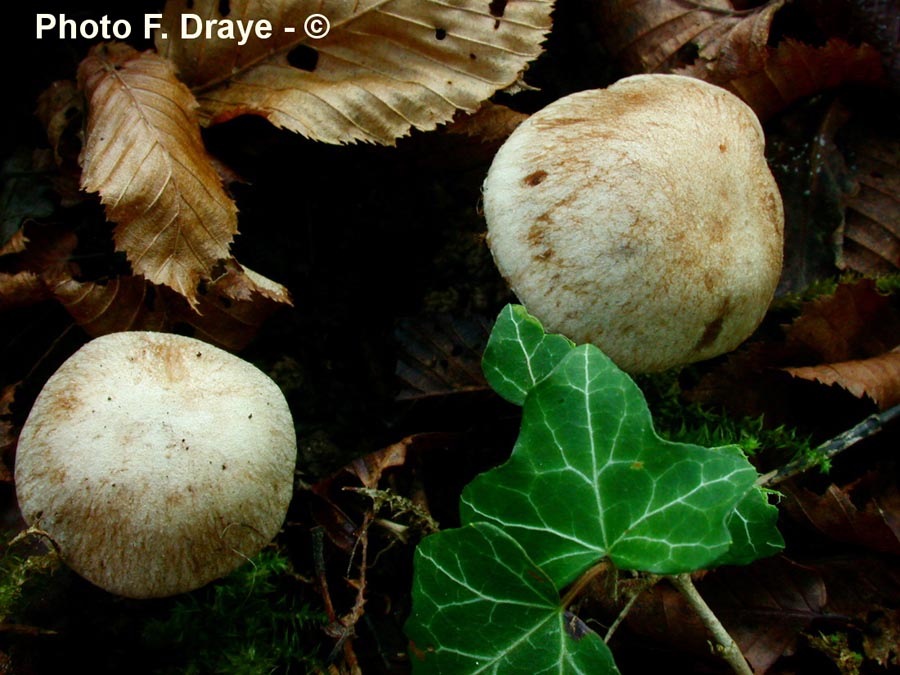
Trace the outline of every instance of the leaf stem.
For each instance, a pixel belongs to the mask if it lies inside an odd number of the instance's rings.
[[[667,577],[683,595],[700,617],[707,629],[711,632],[718,644],[716,650],[729,664],[737,675],[753,675],[751,668],[745,659],[739,647],[701,596],[694,585],[689,574],[682,574],[674,576]]]
[[[603,561],[590,568],[575,581],[563,597],[561,605],[564,608],[568,608],[580,594],[586,586],[609,567],[609,562]]]
[[[820,445],[811,452],[807,453],[778,469],[769,472],[759,477],[756,485],[767,486],[776,484],[819,465],[824,461],[830,459],[862,440],[879,432],[890,422],[900,415],[900,403],[882,412],[871,415],[855,426]]]

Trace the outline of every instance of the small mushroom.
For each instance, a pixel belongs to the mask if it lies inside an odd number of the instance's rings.
[[[765,161],[763,129],[751,109],[728,91],[690,77],[652,74],[625,78],[606,89],[580,92],[555,101],[520,125],[497,152],[483,186],[484,211],[488,227],[488,242],[498,268],[526,308],[550,330],[599,346],[624,370],[634,372],[657,371],[719,355],[736,347],[756,329],[771,302],[781,270],[783,242],[783,207],[778,189]]]
[[[270,542],[282,525],[292,493],[297,443],[290,412],[278,385],[250,363],[198,340],[171,334],[123,331],[89,341],[52,375],[35,401],[18,440],[15,474],[18,501],[25,520],[51,537],[65,562],[80,575],[108,591],[133,598],[159,597],[190,591],[232,571]]]

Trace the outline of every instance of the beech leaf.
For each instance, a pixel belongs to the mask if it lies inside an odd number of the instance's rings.
[[[490,331],[490,323],[480,316],[457,317],[446,314],[438,314],[427,318],[402,320],[395,331],[395,336],[398,346],[397,377],[406,385],[396,394],[396,400],[418,400],[462,392],[480,391],[488,388],[480,367],[480,359]]]
[[[515,83],[529,61],[539,55],[544,37],[550,28],[553,0],[508,0],[504,2],[461,0],[449,3],[430,0],[347,0],[325,3],[314,0],[251,1],[231,4],[227,18],[232,21],[271,20],[274,30],[267,40],[252,36],[242,46],[237,39],[221,39],[215,30],[207,40],[181,39],[181,17],[188,12],[203,20],[223,20],[218,0],[168,0],[156,42],[159,53],[175,62],[183,79],[196,92],[204,124],[221,122],[243,114],[254,114],[312,139],[332,143],[363,141],[390,144],[413,128],[428,130],[450,120],[457,109],[471,112],[494,93]],[[307,17],[322,12],[330,22],[330,32],[318,39],[309,38],[303,29]]]
[[[726,79],[758,69],[765,59],[765,51],[772,19],[785,0],[775,0],[748,11],[737,11],[729,0],[712,0],[705,2],[686,0],[610,0],[598,4],[598,25],[610,50],[621,58],[629,72],[663,72],[686,66],[685,55],[697,54],[697,62],[713,65],[718,77]]]
[[[678,72],[702,78],[731,90],[745,101],[764,122],[797,100],[849,82],[860,83],[876,83],[884,76],[879,53],[870,45],[855,46],[837,38],[832,38],[823,46],[812,46],[789,38],[784,40],[775,48],[766,48],[763,61],[755,68],[735,77],[716,68],[716,64],[699,63]]]
[[[840,267],[871,276],[894,273],[900,268],[900,141],[888,134],[878,132],[866,125],[862,134],[851,143],[848,149],[848,159],[856,170],[854,177],[857,189],[850,197],[847,204],[841,254],[838,261]]]
[[[856,360],[802,367],[788,367],[783,369],[793,376],[802,379],[816,381],[828,386],[837,384],[858,398],[867,397],[873,400],[882,411],[892,407],[900,402],[900,352],[896,349],[879,356],[861,360]]]
[[[110,43],[95,46],[79,66],[78,81],[89,103],[86,137],[82,156],[82,187],[89,192],[99,192],[109,220],[117,223],[114,234],[116,248],[125,252],[135,272],[158,284],[169,286],[197,306],[197,282],[211,277],[214,263],[229,256],[229,246],[237,230],[237,213],[204,149],[190,91],[177,80],[172,63],[151,52],[140,53],[124,44]]]
[[[132,276],[114,278],[102,284],[95,281],[78,281],[63,273],[49,281],[53,294],[77,323],[92,337],[125,330],[173,331],[179,324],[186,324],[194,328],[194,336],[233,351],[244,348],[255,335],[260,325],[281,304],[290,304],[290,299],[286,289],[248,269],[235,266],[209,285],[205,294],[199,297],[195,312],[182,296],[165,287],[155,287],[145,279]]]

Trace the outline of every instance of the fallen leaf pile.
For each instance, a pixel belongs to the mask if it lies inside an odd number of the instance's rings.
[[[156,40],[158,52],[140,52],[123,43],[102,43],[93,47],[78,68],[77,82],[55,81],[40,98],[37,113],[45,127],[57,175],[55,185],[64,203],[79,203],[78,188],[98,194],[110,222],[115,250],[124,253],[129,265],[94,277],[72,261],[80,240],[74,229],[57,230],[29,226],[27,237],[19,227],[23,219],[49,215],[52,205],[39,202],[47,187],[38,181],[7,185],[8,197],[22,203],[20,216],[11,205],[6,207],[0,278],[0,308],[20,307],[55,298],[90,336],[128,329],[170,330],[179,325],[191,326],[197,336],[235,350],[246,346],[266,317],[293,299],[286,288],[240,265],[230,251],[238,229],[238,209],[222,180],[230,171],[207,154],[199,128],[246,114],[256,115],[313,139],[338,144],[361,141],[390,144],[413,129],[431,130],[460,111],[474,113],[491,94],[517,83],[550,29],[552,0],[442,3],[399,0],[331,3],[326,9],[331,31],[315,40],[304,32],[305,19],[323,8],[310,0],[235,3],[167,1]],[[255,35],[243,44],[212,32],[206,40],[183,37],[179,22],[187,11],[205,21],[271,20],[274,35],[266,40]],[[459,123],[461,135],[475,134],[480,140],[507,135],[521,117],[499,105],[467,124]]]

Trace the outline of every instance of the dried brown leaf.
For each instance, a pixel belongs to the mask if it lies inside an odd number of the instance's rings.
[[[199,297],[196,311],[179,295],[165,287],[155,286],[146,280],[138,277],[118,277],[105,283],[80,281],[64,276],[56,279],[52,287],[55,296],[78,324],[90,335],[94,337],[112,332],[131,330],[171,331],[179,324],[187,324],[195,329],[195,336],[233,351],[239,350],[246,346],[255,335],[260,325],[285,300],[273,301],[275,287],[281,288],[283,298],[288,299],[287,291],[261,276],[253,273],[255,279],[274,289],[265,295],[255,291],[240,299],[230,299],[213,283],[205,294]],[[239,281],[234,278],[240,274],[234,270],[228,280],[229,287],[242,286],[257,288],[254,280]]]
[[[23,271],[12,274],[0,272],[0,312],[31,305],[51,297],[46,285],[40,276],[30,271]]]
[[[376,489],[385,469],[401,466],[405,463],[407,446],[414,442],[414,437],[408,437],[383,449],[354,460],[345,468],[348,472],[357,477],[363,486],[370,489]]]
[[[848,83],[877,83],[883,78],[880,54],[870,45],[854,46],[834,37],[823,46],[815,47],[789,38],[784,40],[775,48],[769,48],[753,68],[747,68],[738,76],[720,68],[718,63],[695,65],[682,71],[730,89],[750,105],[760,118],[765,121],[797,100]]]
[[[135,271],[155,283],[168,286],[186,298],[192,306],[198,305],[197,282],[211,277],[214,263],[229,256],[229,246],[237,230],[236,207],[225,192],[203,146],[195,112],[195,102],[189,90],[177,80],[172,63],[150,52],[139,53],[128,46],[114,43],[97,45],[79,66],[78,82],[89,102],[86,140],[81,157],[83,189],[100,193],[109,219],[117,223],[114,236],[117,249],[125,252]]]
[[[490,332],[490,322],[482,317],[457,317],[442,314],[421,318],[405,320],[398,325],[395,335],[398,345],[397,375],[404,384],[403,389],[396,395],[397,400],[415,400],[467,391],[480,391],[488,388],[481,369],[481,357]]]
[[[168,326],[168,317],[156,308],[149,294],[152,287],[146,280],[138,277],[118,277],[105,283],[93,282],[82,282],[63,276],[52,284],[53,294],[71,316],[90,336],[95,337],[118,331],[139,330],[164,331]]]
[[[851,142],[848,152],[856,169],[855,178],[857,189],[847,203],[842,248],[838,262],[839,267],[870,275],[886,274],[900,270],[900,140],[875,131]]]
[[[895,555],[900,554],[900,493],[895,485],[884,485],[879,483],[878,476],[868,474],[846,486],[829,485],[825,492],[821,495],[792,483],[783,487],[785,492],[784,509],[796,520],[806,522],[823,534],[832,539],[865,547],[877,551]]]
[[[772,18],[785,2],[776,0],[746,11],[737,11],[729,0],[714,0],[707,2],[695,2],[688,0],[611,0],[598,4],[598,27],[609,49],[620,57],[629,72],[665,72],[692,65],[696,56],[698,70],[705,69],[704,79],[713,76],[727,80],[755,70],[763,64]]]
[[[900,403],[900,351],[895,349],[885,354],[865,360],[856,360],[802,367],[788,367],[783,369],[796,378],[816,381],[828,386],[837,384],[858,398],[867,397],[873,400],[882,411]]]
[[[293,305],[290,294],[286,288],[246,267],[240,266],[234,258],[224,261],[224,272],[211,281],[210,290],[224,298],[237,301],[250,301],[257,295],[277,303],[288,305]]]
[[[804,352],[819,362],[829,363],[868,358],[888,352],[900,342],[900,315],[890,297],[879,293],[873,280],[862,280],[855,283],[839,285],[833,294],[817,298],[803,305],[800,316],[787,329],[786,339],[795,355]]]
[[[488,102],[474,113],[461,115],[445,128],[448,133],[462,135],[478,140],[483,143],[503,142],[529,115],[515,111],[504,105]]]
[[[261,115],[277,126],[287,128],[313,139],[333,143],[364,141],[390,144],[414,128],[429,130],[451,119],[457,109],[473,111],[493,93],[514,83],[529,61],[539,55],[544,37],[550,28],[553,0],[510,0],[490,3],[485,0],[457,0],[451,4],[434,0],[342,0],[325,4],[315,0],[248,1],[230,6],[229,20],[270,19],[274,30],[270,39],[251,38],[242,46],[235,40],[212,39],[200,40],[179,39],[181,15],[189,10],[203,19],[222,20],[219,0],[167,0],[162,27],[156,38],[159,53],[173,60],[184,79],[196,92],[205,123],[216,123],[244,114]],[[330,32],[320,39],[310,39],[303,30],[305,19],[315,13],[324,13],[330,22]]]
[[[24,228],[19,228],[0,248],[0,256],[18,253],[24,251],[28,241],[24,232]]]
[[[793,414],[806,415],[808,407],[813,401],[810,387],[800,389],[806,396],[797,396],[800,380],[792,380],[786,369],[867,359],[884,355],[900,342],[900,310],[896,299],[879,293],[874,280],[862,280],[855,283],[840,284],[834,294],[822,296],[803,304],[798,317],[789,325],[784,327],[784,338],[775,337],[745,345],[704,376],[686,395],[689,400],[725,407],[732,415],[756,417],[764,414],[769,424],[798,423]],[[846,414],[850,412],[849,397],[837,397],[842,399]],[[897,386],[886,380],[878,380],[892,392]],[[823,428],[823,411],[817,411],[818,427]],[[831,416],[827,423],[837,423],[838,416]]]

